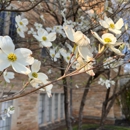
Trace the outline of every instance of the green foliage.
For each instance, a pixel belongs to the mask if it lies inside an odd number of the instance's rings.
[[[112,126],[106,125],[105,128],[109,130],[130,130],[130,128],[121,127],[117,126],[114,126],[110,125]],[[83,127],[83,130],[86,130],[90,128],[96,128],[94,129],[98,128],[99,125],[93,124],[88,124],[86,125],[87,124],[83,125],[82,129]],[[75,127],[74,125],[73,130],[78,130],[76,125]]]
[[[125,114],[126,119],[130,120],[130,88],[126,88],[125,92],[122,94],[122,109],[124,116]]]

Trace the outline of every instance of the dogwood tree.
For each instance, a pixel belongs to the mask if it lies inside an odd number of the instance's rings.
[[[84,73],[87,73],[89,78],[88,79],[85,86],[89,88],[92,83],[96,81],[97,78],[99,78],[98,84],[106,87],[106,99],[104,99],[103,109],[101,121],[99,129],[102,129],[105,120],[110,109],[114,102],[116,97],[122,92],[117,90],[117,82],[121,76],[125,76],[120,74],[120,67],[129,62],[129,60],[124,60],[126,55],[129,54],[123,52],[126,47],[129,51],[129,46],[124,39],[124,35],[129,32],[129,28],[126,21],[127,17],[123,16],[123,13],[129,11],[129,2],[110,0],[112,1],[95,1],[94,4],[89,1],[65,0],[57,1],[34,1],[30,0],[26,2],[17,1],[16,5],[22,8],[12,9],[7,9],[4,5],[6,3],[7,7],[14,1],[2,1],[2,5],[1,10],[8,11],[12,11],[25,12],[32,9],[35,11],[31,14],[23,19],[21,15],[17,15],[15,19],[18,36],[22,39],[27,39],[31,37],[33,40],[29,42],[37,42],[40,49],[46,48],[46,49],[50,56],[49,59],[53,61],[53,63],[60,62],[61,77],[58,78],[52,81],[48,78],[47,74],[40,72],[41,61],[32,56],[33,52],[29,49],[25,48],[19,48],[15,49],[15,46],[12,40],[9,36],[0,36],[0,49],[1,47],[0,56],[1,56],[0,63],[0,70],[6,82],[10,83],[10,79],[16,78],[15,77],[14,73],[24,74],[28,76],[28,80],[22,87],[19,93],[14,94],[10,96],[3,95],[0,102],[2,102],[22,97],[38,90],[42,91],[46,91],[49,97],[51,97],[51,90],[53,86],[53,83],[63,80],[63,84],[65,96],[65,111],[66,123],[67,129],[71,130],[72,129],[69,112],[67,77],[70,77]],[[85,89],[83,95],[80,107],[79,114],[79,124],[78,129],[81,129],[81,122],[83,117],[82,112],[84,107],[86,96],[88,92],[88,89]],[[30,22],[34,12],[36,13],[38,18],[40,18],[39,23],[36,18],[34,24],[30,23]],[[35,88],[28,92],[24,93],[21,92],[25,91],[28,84],[31,84]],[[111,79],[110,72],[115,70],[116,76]],[[112,85],[115,91],[110,98],[110,91]],[[103,7],[102,12],[98,12],[99,8],[96,8],[97,5]],[[6,69],[11,66],[15,72],[10,72]],[[11,112],[12,106],[6,112],[8,117]],[[51,18],[53,22],[51,26],[47,25]],[[29,5],[29,8],[25,9],[24,5]],[[47,16],[51,16],[48,20]],[[105,8],[103,5],[105,2]]]

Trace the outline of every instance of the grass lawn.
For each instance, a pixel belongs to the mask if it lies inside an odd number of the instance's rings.
[[[107,125],[104,127],[109,130],[130,130],[130,128],[117,126]],[[83,125],[83,130],[86,130],[90,128],[97,128],[99,126],[94,124],[89,124],[87,125]],[[73,130],[77,130],[77,126],[75,126],[74,125]]]

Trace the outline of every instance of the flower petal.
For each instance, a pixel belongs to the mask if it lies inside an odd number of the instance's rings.
[[[114,35],[110,33],[106,33],[102,35],[102,39],[108,38],[113,39],[114,37]]]
[[[41,41],[39,36],[37,35],[32,35],[39,41]]]
[[[124,24],[123,19],[121,17],[116,23],[115,25],[116,29],[121,29]]]
[[[0,47],[5,54],[6,52],[7,56],[9,53],[13,53],[15,48],[14,44],[12,40],[9,36],[3,36],[1,39],[0,43]]]
[[[28,24],[28,20],[26,19],[22,19],[21,21],[23,22],[25,26]]]
[[[15,20],[18,24],[20,22],[21,18],[21,16],[19,15],[15,17]]]
[[[6,68],[10,66],[10,63],[8,59],[7,60],[7,55],[0,50],[0,71],[2,71]]]
[[[88,57],[86,56],[93,57],[92,50],[91,46],[89,45],[85,46],[78,46],[78,51],[81,57],[85,59]]]
[[[48,76],[46,74],[42,73],[38,73],[38,79],[42,81],[44,83],[48,78]]]
[[[102,39],[109,38],[111,39],[111,43],[110,41],[109,44],[115,44],[117,40],[115,36],[113,34],[109,33],[106,33],[102,35]],[[104,42],[106,43],[105,40]]]
[[[30,83],[33,87],[37,88],[41,86],[42,85],[43,85],[42,81],[38,79],[34,79],[30,81]]]
[[[71,40],[73,43],[74,41],[74,34],[75,32],[72,27],[68,25],[64,25],[63,28],[66,34],[66,35],[70,41]]]
[[[30,69],[16,61],[17,62],[12,62],[12,67],[14,70],[15,71],[18,73],[25,74],[27,75],[28,74],[31,72]]]
[[[108,25],[113,24],[114,24],[114,23],[112,19],[105,16],[104,19],[108,24]]]
[[[113,29],[109,28],[109,32],[110,31],[116,34],[121,34],[121,31],[116,29]]]
[[[26,57],[32,55],[32,51],[26,48],[19,48],[15,50],[15,54],[16,54],[25,58]]]
[[[77,45],[81,46],[85,46],[89,44],[90,44],[90,42],[89,38],[86,37],[81,31],[77,31],[74,35],[74,41]]]
[[[87,64],[85,67],[85,69],[86,73],[92,76],[96,75],[95,74],[93,70],[92,71],[93,67],[91,64]]]
[[[52,84],[48,85],[44,88],[46,90],[48,97],[49,97],[53,96],[51,94],[51,90],[53,86]],[[46,81],[45,84],[49,83],[49,81]]]
[[[10,83],[10,81],[5,75],[4,77],[5,81],[8,83]]]
[[[101,26],[103,26],[105,28],[109,28],[109,25],[105,22],[107,21],[101,20],[99,22]]]
[[[22,28],[18,27],[17,29],[17,33],[18,33],[20,37],[25,38],[24,31]]]
[[[117,49],[113,46],[109,46],[110,49],[118,55],[119,55],[123,56],[124,54],[118,49]]]
[[[116,42],[114,46],[118,46],[122,44],[125,45],[125,43],[123,42]]]
[[[51,47],[52,45],[52,43],[48,41],[44,42],[41,42],[42,45],[46,47]]]
[[[76,31],[74,34],[74,42],[77,43],[83,38],[84,34],[80,31]]]
[[[9,63],[6,59],[6,61],[0,61],[0,71],[2,71],[8,67],[10,66],[10,61]]]
[[[40,70],[41,62],[37,60],[34,60],[34,62],[31,67],[32,72],[38,72]]]
[[[47,39],[50,41],[54,41],[56,38],[56,33],[54,32],[49,34],[48,33]]]
[[[10,83],[10,80],[8,79],[13,79],[14,77],[14,73],[12,72],[7,72],[7,70],[5,70],[3,74],[3,76],[6,82]]]
[[[33,64],[34,60],[34,58],[30,55],[32,55],[32,51],[26,48],[18,48],[20,49],[16,49],[14,53],[16,54],[17,58],[17,62],[18,62],[26,66],[27,65],[29,65]]]
[[[7,76],[9,79],[13,79],[14,77],[14,73],[12,72],[7,72]]]
[[[38,30],[38,36],[40,37],[48,35],[48,33],[45,29],[41,28],[39,29]]]
[[[95,38],[96,38],[103,44],[105,44],[103,39],[101,39],[97,33],[92,31],[91,32]]]

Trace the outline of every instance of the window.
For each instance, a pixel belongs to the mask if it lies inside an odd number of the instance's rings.
[[[5,21],[4,23],[5,17],[5,12],[3,11],[1,12],[0,13],[0,35],[4,35],[4,31]]]
[[[61,106],[61,112],[60,110],[61,113],[60,114],[61,118],[64,118],[64,105],[62,105],[64,102],[64,94],[61,94],[61,98],[60,102]]]
[[[4,120],[3,121],[1,117],[0,121],[0,130],[10,130],[11,126],[11,117],[12,116],[8,117]],[[9,101],[1,103],[0,108],[1,108],[1,112],[2,112],[13,104],[13,101]]]
[[[43,124],[44,125],[45,125],[56,122],[56,121],[60,121],[60,120],[64,119],[64,94],[60,93],[54,93],[52,97],[50,98],[48,97],[46,93],[42,93],[41,95],[40,93],[39,108],[39,125]]]
[[[43,47],[41,52],[41,56],[44,58],[48,56],[48,52],[46,47]]]
[[[39,105],[40,103],[39,110],[39,124],[40,124],[44,123],[44,119],[45,111],[44,112],[45,108],[45,103],[44,105],[45,99],[45,94],[41,94],[40,97]]]
[[[10,17],[10,23],[9,32],[9,36],[13,39],[15,39],[17,35],[16,28],[15,23],[16,25],[15,18],[15,17],[19,14],[15,12],[11,12]]]
[[[54,107],[54,118],[55,116],[54,120],[57,120],[58,118],[58,94],[55,94]]]
[[[5,36],[3,35],[8,35],[14,40],[16,38],[17,34],[15,24],[15,18],[17,14],[18,16],[18,13],[16,12],[7,12],[4,11],[0,12],[0,35]]]

